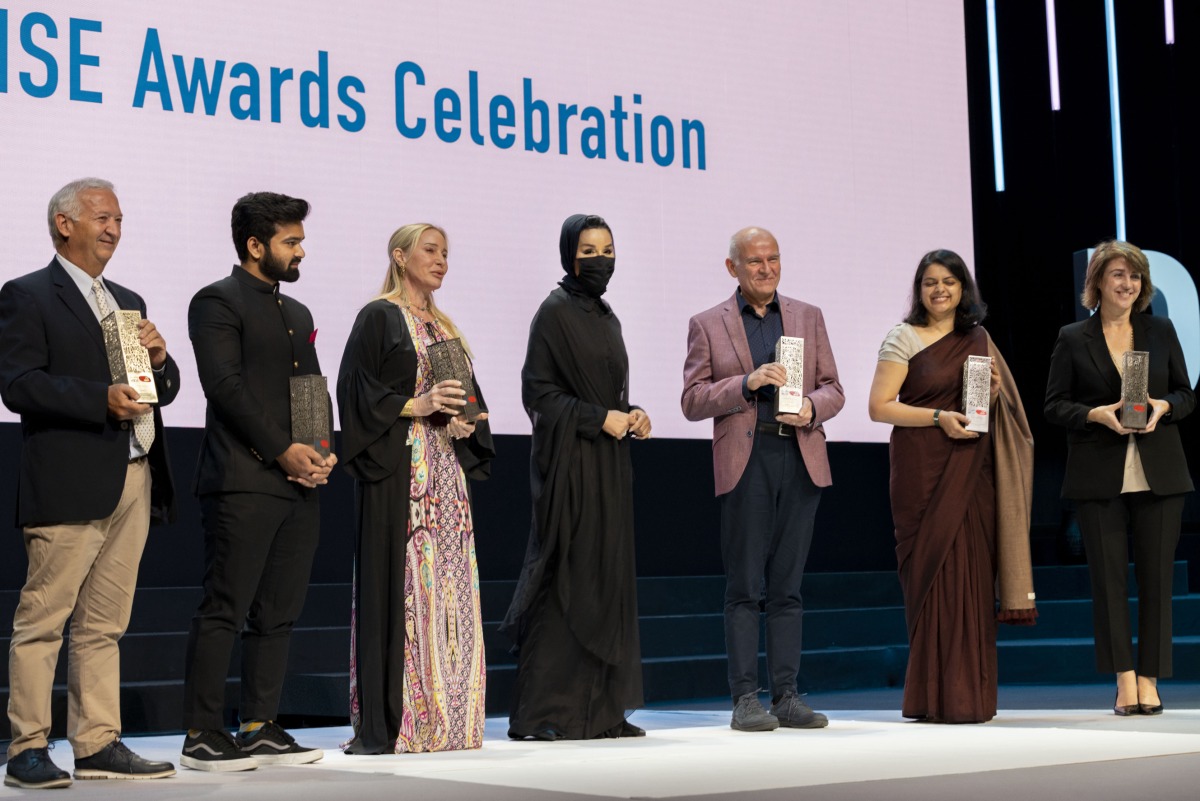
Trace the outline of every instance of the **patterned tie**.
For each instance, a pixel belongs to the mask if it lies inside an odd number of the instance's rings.
[[[143,452],[148,454],[155,437],[153,413],[149,412],[133,419],[134,435]],[[111,310],[101,281],[98,277],[93,279],[92,290],[95,296],[98,309],[102,319],[108,316]]]

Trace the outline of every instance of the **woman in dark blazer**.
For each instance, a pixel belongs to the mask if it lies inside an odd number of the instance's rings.
[[[1068,456],[1062,496],[1075,502],[1088,560],[1093,596],[1093,617],[1097,670],[1116,674],[1115,714],[1160,714],[1162,707],[1156,680],[1172,674],[1171,611],[1171,572],[1180,529],[1185,494],[1193,490],[1177,424],[1194,409],[1195,399],[1181,347],[1170,319],[1143,314],[1153,295],[1148,261],[1140,249],[1124,241],[1101,242],[1089,260],[1081,302],[1096,314],[1061,329],[1052,355],[1045,405],[1046,419],[1068,429]],[[1128,350],[1149,352],[1148,388],[1150,397],[1146,429],[1135,430],[1123,426],[1120,418],[1123,354]],[[1126,587],[1129,531],[1133,537],[1133,553],[1138,592],[1138,651],[1135,671]]]

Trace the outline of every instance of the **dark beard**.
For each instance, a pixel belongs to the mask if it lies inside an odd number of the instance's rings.
[[[272,251],[268,247],[265,251],[259,266],[263,275],[272,280],[279,282],[296,282],[300,276],[299,267],[291,268],[285,263],[275,257]]]

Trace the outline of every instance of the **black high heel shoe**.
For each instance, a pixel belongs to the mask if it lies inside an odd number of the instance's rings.
[[[1160,702],[1156,705],[1152,705],[1141,703],[1138,704],[1140,714],[1145,715],[1160,715],[1163,711],[1163,707],[1160,695]]]
[[[1120,716],[1130,716],[1142,714],[1142,705],[1137,703],[1126,705],[1117,705],[1116,701],[1119,696],[1119,690],[1114,698],[1114,703],[1113,710],[1115,715]]]

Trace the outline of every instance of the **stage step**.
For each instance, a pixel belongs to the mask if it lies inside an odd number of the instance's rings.
[[[811,692],[892,686],[903,683],[907,654],[905,620],[898,580],[893,572],[815,573],[805,578],[804,656],[801,673],[802,688]],[[641,578],[638,585],[645,696],[648,702],[722,696],[727,688],[722,613],[724,581],[719,575],[675,578]],[[182,685],[188,625],[202,594],[197,587],[138,589],[129,633],[122,639],[123,715],[127,733],[177,730],[181,724]],[[1003,683],[1071,683],[1101,680],[1094,670],[1088,576],[1085,566],[1035,568],[1039,615],[1037,627],[999,627],[999,676]],[[348,584],[315,584],[310,588],[302,617],[293,635],[282,709],[288,720],[325,722],[347,716],[350,588]],[[497,631],[516,583],[510,580],[481,582],[488,678],[488,711],[505,712],[516,670],[508,639]],[[1200,595],[1188,594],[1186,563],[1177,562],[1174,571],[1175,679],[1200,681]],[[56,675],[55,709],[56,733],[65,724],[65,640]],[[226,707],[232,723],[238,702],[237,646],[227,687]],[[0,620],[11,620],[19,593],[0,591]],[[7,704],[8,667],[5,659],[0,670],[0,704]],[[7,718],[0,722],[0,740],[8,736]],[[0,638],[0,649],[7,653],[9,637]],[[1136,600],[1130,611],[1136,625]]]

